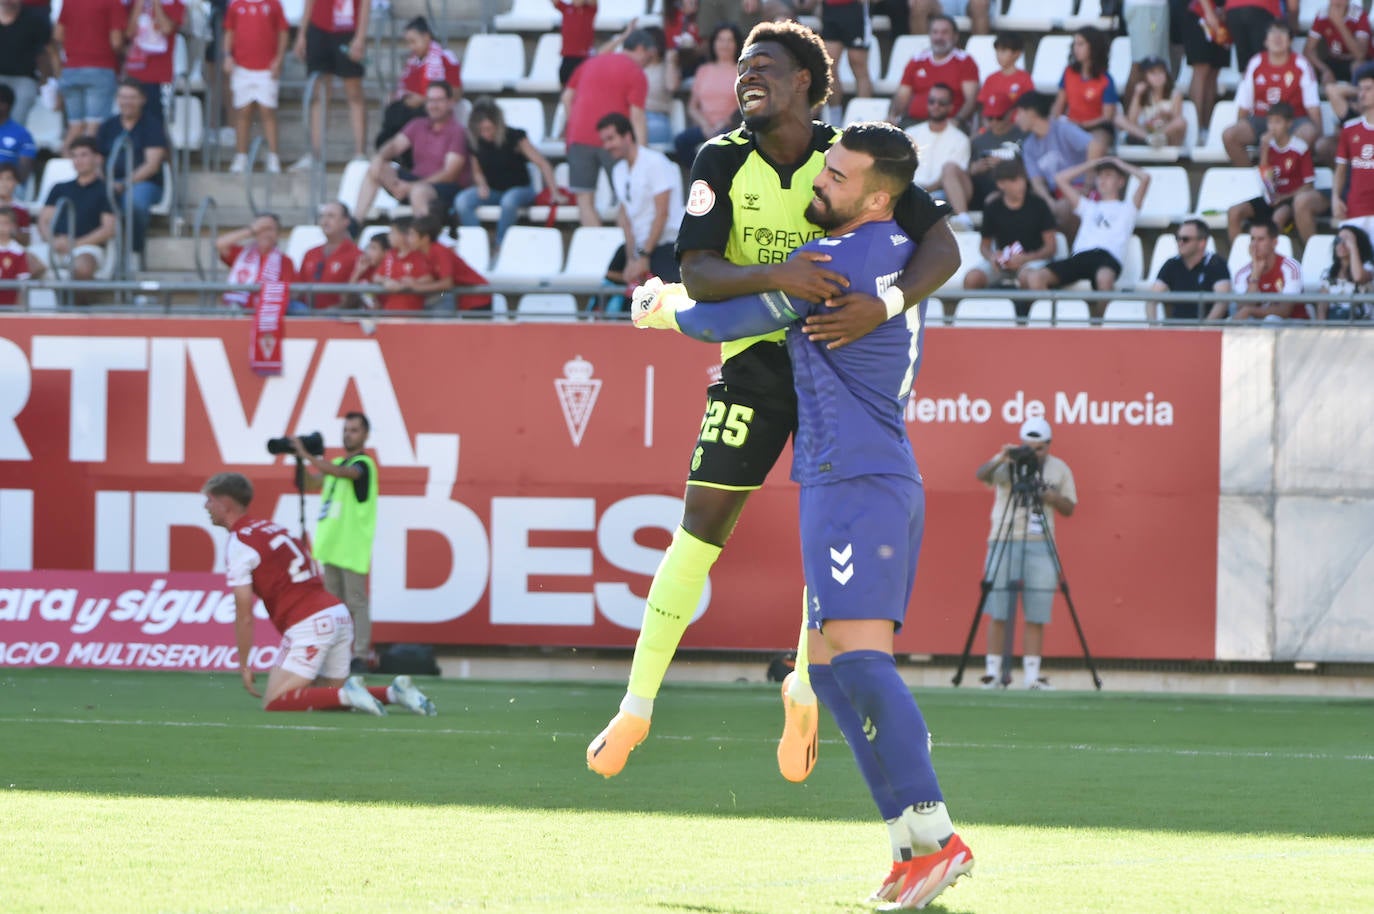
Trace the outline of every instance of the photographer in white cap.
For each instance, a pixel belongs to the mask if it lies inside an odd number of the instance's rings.
[[[1068,518],[1076,508],[1076,491],[1072,472],[1066,462],[1050,454],[1052,427],[1041,417],[1027,419],[1020,428],[1021,445],[1005,444],[998,454],[977,469],[976,478],[995,490],[987,569],[996,564],[992,590],[984,607],[989,616],[986,670],[980,681],[984,688],[996,688],[1002,677],[1002,651],[1006,634],[1006,624],[1018,593],[1011,585],[1018,576],[1023,580],[1022,609],[1025,617],[1024,638],[1024,678],[1027,689],[1052,689],[1048,680],[1040,675],[1044,625],[1048,625],[1059,578],[1044,526],[1053,537],[1055,512]],[[1036,487],[1045,509],[1042,516],[1034,510],[1014,509],[1011,529],[1002,529],[1012,498],[1014,453],[1021,447],[1029,447],[1040,464]],[[1000,558],[992,555],[1000,534],[1006,543]]]

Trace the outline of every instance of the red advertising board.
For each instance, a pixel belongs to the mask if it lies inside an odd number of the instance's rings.
[[[14,612],[16,590],[37,587],[34,568],[142,575],[210,572],[221,562],[224,533],[209,526],[198,491],[206,477],[225,468],[247,473],[258,488],[253,510],[297,529],[301,512],[290,464],[265,452],[267,438],[318,429],[337,448],[343,412],[361,408],[373,422],[369,447],[380,463],[382,494],[371,584],[376,640],[519,645],[633,645],[652,571],[680,516],[682,486],[718,349],[671,334],[634,331],[626,325],[385,323],[369,334],[354,322],[298,322],[284,348],[281,376],[258,378],[248,366],[246,321],[14,316],[0,323],[0,642],[32,641]],[[1075,471],[1080,508],[1056,528],[1074,599],[1095,654],[1106,657],[1207,658],[1214,656],[1217,526],[1220,335],[1207,331],[931,329],[907,420],[927,489],[928,517],[920,571],[899,648],[909,652],[957,654],[973,618],[990,524],[991,495],[972,474],[1037,408],[1055,426],[1054,449]],[[750,505],[713,574],[703,611],[683,642],[689,648],[772,649],[792,646],[801,612],[795,488],[786,478],[788,455]],[[1045,653],[1074,655],[1078,649],[1060,603]],[[304,506],[309,526],[317,506],[312,495]],[[197,588],[221,587],[219,578],[201,578]]]

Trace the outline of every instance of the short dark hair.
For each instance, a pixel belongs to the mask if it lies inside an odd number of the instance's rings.
[[[1192,226],[1204,237],[1210,235],[1210,228],[1205,221],[1199,218],[1190,218],[1182,221],[1178,227],[1181,229],[1186,226]]]
[[[1266,31],[1280,30],[1291,38],[1293,34],[1291,29],[1285,21],[1277,19],[1270,23]]]
[[[391,228],[401,232],[406,232],[411,228],[415,220],[410,216],[399,216],[393,217],[391,221]]]
[[[1018,178],[1024,179],[1028,177],[1024,164],[1019,157],[999,162],[993,169],[994,182],[999,182],[1003,180],[1012,180]]]
[[[279,215],[273,212],[265,212],[254,215],[254,221],[258,218],[267,218],[271,220],[279,231],[283,228],[283,224]]]
[[[943,82],[938,82],[931,85],[930,89],[940,89],[946,92],[950,95],[951,101],[953,100],[955,93],[951,86]]]
[[[390,244],[388,235],[384,232],[380,232],[371,236],[365,244],[378,244],[384,251],[390,249]]]
[[[1279,229],[1275,222],[1271,219],[1251,221],[1250,230],[1253,236],[1253,231],[1257,228],[1261,228],[1265,229],[1270,237],[1277,239],[1280,233]]]
[[[437,88],[441,89],[447,98],[452,99],[454,94],[453,87],[446,82],[438,80],[431,80],[426,87],[426,93],[431,89]]]
[[[332,206],[337,206],[341,214],[346,221],[351,218],[349,209],[345,203],[339,200],[328,200],[320,206],[321,212],[325,207]]]
[[[365,414],[359,411],[350,411],[343,416],[345,421],[354,420],[360,421],[365,431],[370,433],[370,422]]]
[[[0,83],[0,103],[7,107],[13,107],[15,102],[16,96],[12,87],[4,83]]]
[[[647,47],[657,49],[657,43],[654,39],[654,36],[645,29],[641,28],[637,28],[629,33],[624,40],[621,45],[624,50],[634,50],[643,47]]]
[[[217,496],[227,496],[242,507],[247,508],[251,503],[254,493],[252,483],[242,474],[230,472],[223,472],[210,477],[202,487],[202,494]]]
[[[1374,79],[1374,62],[1364,64],[1355,70],[1352,76],[1352,82],[1357,84],[1361,81],[1368,79]]]
[[[131,77],[124,77],[118,81],[118,88],[127,88],[137,90],[146,100],[146,96],[144,93],[143,84]]]
[[[430,214],[423,217],[414,218],[409,230],[429,238],[432,242],[436,241],[443,230],[443,223],[437,215]]]
[[[1100,172],[1108,170],[1112,171],[1120,175],[1123,179],[1128,177],[1128,173],[1123,168],[1113,161],[1103,161],[1096,164],[1094,168],[1094,172]]]
[[[633,126],[626,116],[618,112],[611,112],[599,119],[595,126],[598,132],[607,128],[614,128],[617,134],[621,136],[633,133]]]
[[[1049,95],[1036,91],[1031,91],[1023,94],[1015,100],[1014,107],[1018,109],[1032,110],[1043,118],[1048,118],[1051,110],[1052,100]]]
[[[1291,104],[1281,101],[1270,105],[1266,117],[1277,115],[1291,121],[1295,115]]]
[[[414,31],[428,36],[432,36],[432,32],[429,24],[427,20],[424,16],[417,16],[406,23],[402,31]]]
[[[937,21],[947,21],[958,36],[959,30],[958,25],[954,18],[944,13],[939,13],[928,18],[927,31],[929,30],[929,25]]]
[[[999,32],[994,41],[994,49],[1005,49],[1017,52],[1018,54],[1024,51],[1025,44],[1024,40],[1020,34],[1012,32]]]
[[[7,172],[13,175],[18,181],[18,172],[14,163],[8,162],[0,162],[0,174]],[[10,87],[0,84],[0,87],[8,88]],[[3,97],[3,92],[0,90],[0,97]]]
[[[815,108],[828,100],[833,90],[831,81],[832,63],[823,41],[813,30],[795,21],[788,20],[780,22],[763,22],[752,28],[740,51],[757,44],[771,42],[781,45],[793,58],[798,68],[808,71],[812,78],[807,98],[810,107]]]
[[[895,201],[912,181],[918,162],[917,150],[911,138],[904,131],[887,122],[869,121],[854,123],[845,128],[839,139],[840,145],[849,150],[865,154],[873,159],[872,173],[879,184],[878,189],[866,183],[868,189],[887,190]]]
[[[71,142],[68,147],[69,150],[74,150],[78,148],[85,148],[96,154],[100,154],[100,148],[94,137],[88,136],[81,136]]]

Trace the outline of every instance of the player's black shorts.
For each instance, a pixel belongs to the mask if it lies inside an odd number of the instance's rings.
[[[350,58],[347,49],[355,37],[355,32],[341,33],[328,33],[313,24],[307,24],[306,41],[306,66],[308,72],[324,72],[344,78],[362,78],[365,74],[364,66]]]
[[[1105,267],[1112,269],[1119,278],[1123,267],[1111,253],[1099,248],[1079,252],[1064,260],[1053,261],[1045,267],[1057,277],[1060,287],[1082,280],[1093,282],[1098,269]]]
[[[796,402],[792,382],[791,365],[784,344],[763,341],[728,360],[722,369],[722,381],[708,388],[708,399],[697,443],[693,452],[688,477],[689,484],[746,490],[760,488],[796,427]]]
[[[861,2],[839,4],[825,4],[822,10],[822,21],[821,36],[824,41],[838,43],[848,48],[865,49],[870,46],[870,35],[867,3]]]

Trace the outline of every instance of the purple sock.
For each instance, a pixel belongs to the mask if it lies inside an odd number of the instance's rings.
[[[858,720],[863,722],[864,733],[900,809],[920,803],[943,802],[943,797],[930,759],[927,728],[916,702],[897,671],[894,658],[885,652],[873,650],[848,651],[831,659],[833,677],[849,701]]]
[[[899,817],[906,807],[898,802],[871,746],[865,737],[862,720],[857,714],[837,682],[830,665],[811,663],[809,669],[811,687],[820,701],[829,711],[853,752],[856,762],[883,819],[888,820]]]

